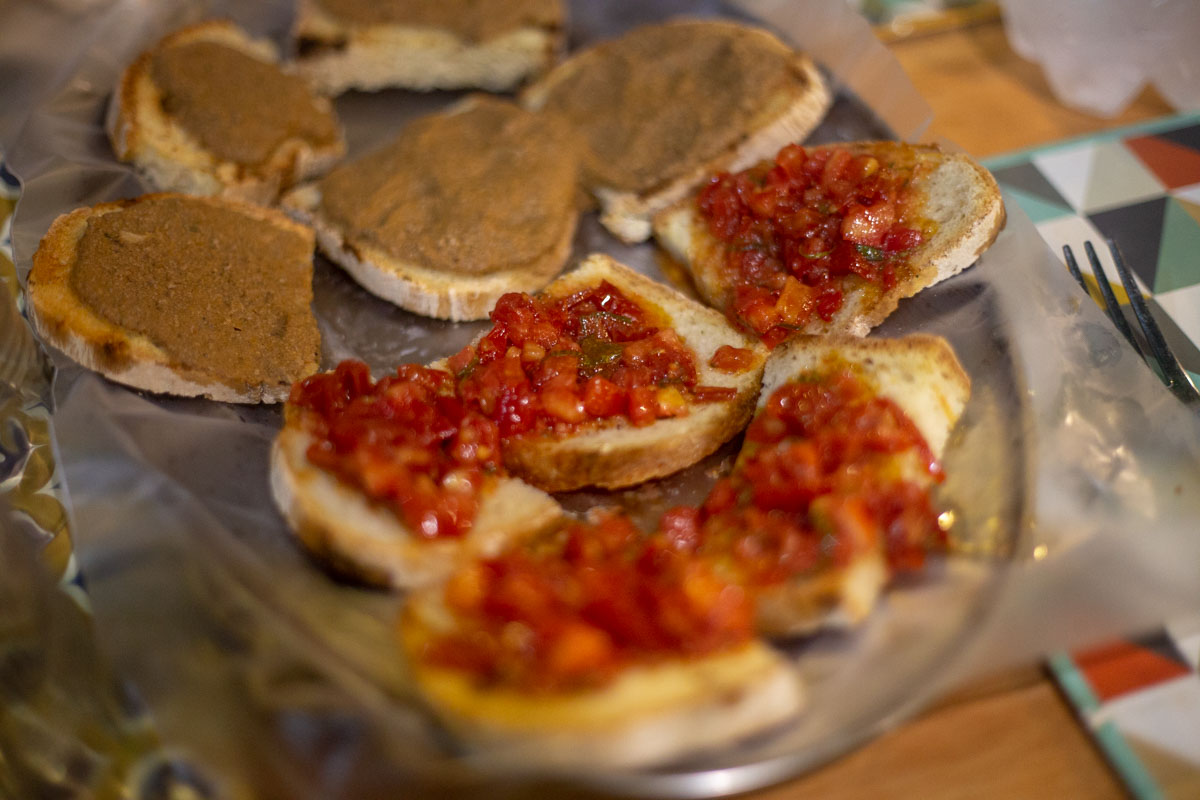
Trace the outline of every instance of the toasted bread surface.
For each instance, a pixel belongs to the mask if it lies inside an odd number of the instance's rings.
[[[32,319],[43,339],[86,367],[126,385],[155,392],[247,403],[284,400],[293,383],[318,369],[320,340],[312,309],[312,231],[276,211],[226,200],[178,195],[151,195],[79,209],[56,219],[34,254],[28,285]],[[189,208],[231,216],[245,224],[238,230],[260,237],[257,243],[240,235],[232,248],[219,232],[206,231],[185,242],[171,240],[170,230],[187,231]],[[79,292],[80,247],[89,243],[95,253],[84,264],[92,276],[81,287],[98,287],[116,313],[147,320],[155,335],[129,327],[99,312]],[[153,209],[166,206],[164,221],[154,222],[154,215],[91,237],[112,240],[111,251],[131,253],[114,262],[105,262],[104,243],[88,240],[89,226],[110,214]],[[270,251],[271,259],[281,259],[278,272],[265,282],[252,277],[267,260],[256,257],[256,246]],[[234,281],[213,268],[213,261],[227,262],[240,273]],[[276,326],[264,330],[262,315],[269,312]],[[116,287],[130,286],[127,298],[115,296]]]
[[[416,314],[457,321],[486,318],[499,296],[509,291],[537,291],[555,276],[568,258],[578,216],[575,195],[578,144],[565,124],[539,119],[509,103],[476,95],[442,114],[413,123],[386,147],[335,170],[320,183],[300,187],[283,198],[284,209],[314,226],[321,250],[367,290]]]
[[[706,456],[738,432],[747,423],[756,399],[766,351],[761,344],[733,329],[721,315],[632,270],[604,254],[594,254],[545,289],[548,296],[564,296],[607,280],[636,302],[644,302],[664,312],[687,347],[694,351],[698,385],[735,389],[735,396],[730,400],[692,405],[684,416],[661,419],[641,428],[620,417],[563,435],[535,433],[507,440],[504,453],[506,467],[514,474],[547,491],[566,491],[586,486],[613,488],[628,486],[678,471]],[[744,371],[730,374],[708,364],[715,351],[724,345],[751,350],[755,363]]]
[[[275,503],[298,538],[315,558],[339,573],[369,584],[396,589],[409,589],[441,582],[468,558],[493,556],[504,546],[544,528],[558,518],[562,511],[551,497],[513,478],[499,478],[485,488],[478,513],[467,535],[461,538],[423,539],[415,535],[394,513],[368,500],[362,493],[338,480],[334,475],[311,464],[305,454],[313,438],[294,422],[287,423],[272,446],[270,482]]]
[[[481,686],[465,673],[427,664],[420,655],[431,634],[455,624],[436,593],[411,597],[400,622],[400,634],[419,692],[446,727],[467,745],[495,757],[543,767],[604,769],[639,767],[730,744],[746,736],[773,728],[795,717],[805,705],[802,684],[793,666],[767,645],[752,641],[732,650],[694,658],[678,658],[626,668],[612,684],[598,688],[533,694],[510,688]]]
[[[345,154],[344,139],[329,101],[312,93],[302,82],[285,74],[271,42],[254,39],[228,21],[212,20],[172,32],[127,67],[109,105],[106,128],[117,158],[130,163],[158,189],[201,195],[214,195],[262,204],[272,204],[281,192],[301,180],[323,173]],[[163,74],[175,75],[189,90],[183,94],[169,94],[160,81]],[[166,66],[159,59],[182,54],[186,60]],[[239,141],[250,132],[261,139],[250,147]],[[196,58],[214,59],[207,67]],[[239,101],[253,108],[237,109]],[[263,96],[266,81],[272,88]]]
[[[366,4],[352,0],[300,0],[294,27],[298,48],[296,68],[319,92],[336,95],[349,89],[372,90],[393,87],[421,90],[478,88],[498,92],[511,90],[553,65],[564,45],[565,9],[561,0],[528,0],[524,2],[399,2]]]
[[[830,94],[818,70],[806,56],[795,52],[766,31],[724,21],[681,20],[643,27],[572,56],[522,93],[525,106],[564,115],[580,130],[589,145],[585,159],[585,184],[601,204],[601,223],[625,242],[643,241],[650,236],[652,215],[683,197],[714,171],[740,169],[774,153],[785,143],[803,139],[819,122],[830,104]]]
[[[922,198],[920,214],[931,222],[932,234],[906,256],[906,268],[892,287],[886,290],[855,275],[845,276],[843,306],[827,321],[817,317],[804,324],[799,332],[813,334],[844,333],[862,337],[896,309],[900,301],[971,266],[990,245],[1004,224],[1005,212],[998,186],[990,172],[963,154],[945,154],[933,146],[911,146],[911,153],[918,167],[913,184]],[[654,220],[655,238],[671,255],[685,266],[701,296],[712,305],[725,309],[731,302],[735,291],[726,268],[727,247],[710,233],[706,222],[698,212],[694,195],[661,212]],[[847,149],[856,154],[869,154],[881,148],[897,148],[897,144],[869,142],[823,145],[812,150]]]

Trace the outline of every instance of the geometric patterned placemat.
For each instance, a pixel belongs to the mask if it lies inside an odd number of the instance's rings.
[[[1071,246],[1088,281],[1094,284],[1081,245],[1091,239],[1111,277],[1116,278],[1103,239],[1115,240],[1143,291],[1152,312],[1182,364],[1200,386],[1200,113],[1190,113],[984,160],[1007,195],[1027,213],[1060,259],[1063,244]],[[1161,630],[1050,658],[1050,670],[1084,725],[1133,795],[1140,798],[1200,798],[1200,615],[1169,623]],[[1126,303],[1123,287],[1112,284],[1119,299]]]
[[[985,160],[1003,189],[1030,217],[1060,259],[1062,244],[1071,245],[1085,273],[1090,272],[1082,252],[1083,241],[1092,240],[1107,267],[1108,255],[1101,242],[1110,237],[1119,245],[1168,341],[1194,379],[1200,378],[1200,114],[1192,113]],[[1114,283],[1119,298],[1124,299],[1124,290]]]

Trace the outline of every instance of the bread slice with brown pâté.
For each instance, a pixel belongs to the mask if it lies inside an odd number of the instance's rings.
[[[321,251],[371,293],[422,316],[459,321],[486,318],[499,296],[510,291],[536,291],[558,275],[569,255],[579,211],[576,199],[578,144],[569,128],[557,120],[541,118],[505,101],[476,95],[444,112],[417,119],[384,147],[338,167],[320,182],[299,187],[283,199],[284,209],[314,226]]]
[[[299,0],[293,34],[297,44],[296,68],[312,85],[325,94],[338,94],[350,89],[375,90],[392,87],[426,91],[438,89],[480,89],[498,92],[510,91],[549,68],[559,58],[565,42],[566,11],[562,0],[468,2],[457,0],[366,3],[359,0]]]
[[[31,318],[42,339],[86,367],[120,383],[148,391],[242,403],[277,402],[287,397],[292,383],[318,370],[320,337],[312,309],[313,231],[275,210],[219,198],[158,194],[78,209],[56,219],[36,250],[28,282]]]
[[[287,73],[270,41],[253,38],[229,21],[213,20],[187,27],[168,35],[140,55],[124,72],[109,106],[106,127],[116,158],[131,164],[157,189],[272,204],[282,191],[298,182],[323,173],[345,154],[345,140],[329,100],[315,94],[302,80]]]

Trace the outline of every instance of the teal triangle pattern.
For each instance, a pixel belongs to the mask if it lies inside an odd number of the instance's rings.
[[[1188,287],[1200,283],[1200,225],[1175,198],[1168,198],[1163,219],[1161,239],[1152,291],[1159,293]]]
[[[1004,188],[1009,195],[1015,199],[1020,207],[1032,220],[1036,224],[1075,214],[1069,206],[1059,205],[1024,191],[1006,185]]]

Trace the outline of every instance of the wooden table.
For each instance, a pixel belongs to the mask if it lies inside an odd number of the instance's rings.
[[[1124,797],[1126,793],[1039,665],[964,689],[914,721],[802,779],[751,795],[754,800],[798,800],[802,798],[918,798],[925,800],[960,798],[1086,798],[1093,800]],[[1106,120],[1068,109],[1055,99],[1038,66],[1022,59],[1010,49],[997,14],[984,13],[949,25],[936,25],[899,38],[890,30],[879,31],[936,114],[928,136],[949,138],[979,158],[1171,114],[1172,110],[1153,90],[1147,90],[1120,116]]]

